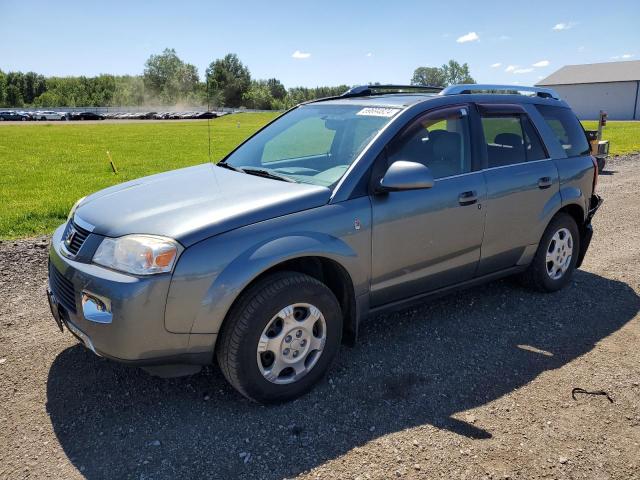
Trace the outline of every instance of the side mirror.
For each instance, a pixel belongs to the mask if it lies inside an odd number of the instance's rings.
[[[391,164],[381,180],[377,192],[383,192],[412,190],[433,188],[434,184],[433,176],[428,167],[420,163],[400,160]]]

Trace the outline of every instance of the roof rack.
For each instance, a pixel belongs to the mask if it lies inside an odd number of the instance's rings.
[[[560,100],[559,95],[552,89],[548,88],[513,85],[481,84],[460,84],[458,85],[451,85],[440,92],[440,95],[445,95],[468,94],[475,92],[499,93],[506,94],[516,92],[528,92],[533,93],[537,96],[543,98],[550,98]]]
[[[367,96],[380,95],[392,93],[438,93],[442,91],[442,87],[419,85],[364,85],[353,87],[344,93],[339,97],[352,97]]]

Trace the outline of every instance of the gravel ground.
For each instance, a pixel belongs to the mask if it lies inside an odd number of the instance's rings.
[[[139,370],[100,359],[57,330],[45,303],[47,238],[1,243],[0,251],[0,478],[253,478],[276,479],[299,476],[303,478],[578,478],[619,479],[640,477],[640,204],[640,155],[611,160],[598,188],[606,201],[594,220],[595,236],[584,264],[567,290],[548,295],[533,293],[506,279],[396,313],[377,317],[363,326],[357,347],[344,347],[329,377],[307,396],[286,405],[266,407],[251,404],[233,391],[214,367],[187,378],[157,379]],[[573,387],[607,391],[614,403],[603,396],[571,395]]]

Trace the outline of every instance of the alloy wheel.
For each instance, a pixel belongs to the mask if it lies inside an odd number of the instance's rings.
[[[273,383],[280,384],[288,384],[296,382],[306,375],[317,363],[325,346],[327,331],[325,318],[319,309],[313,305],[306,303],[296,303],[287,306],[278,312],[268,323],[260,337],[257,349],[257,360],[258,366],[264,378]]]
[[[571,263],[573,251],[573,238],[570,232],[567,228],[561,228],[552,237],[548,246],[546,256],[546,265],[547,273],[552,280],[559,280],[568,270]]]

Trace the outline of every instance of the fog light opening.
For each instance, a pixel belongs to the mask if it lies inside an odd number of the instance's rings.
[[[98,323],[111,323],[112,319],[111,303],[109,299],[97,295],[83,290],[82,295],[82,302],[83,314],[86,320]]]

